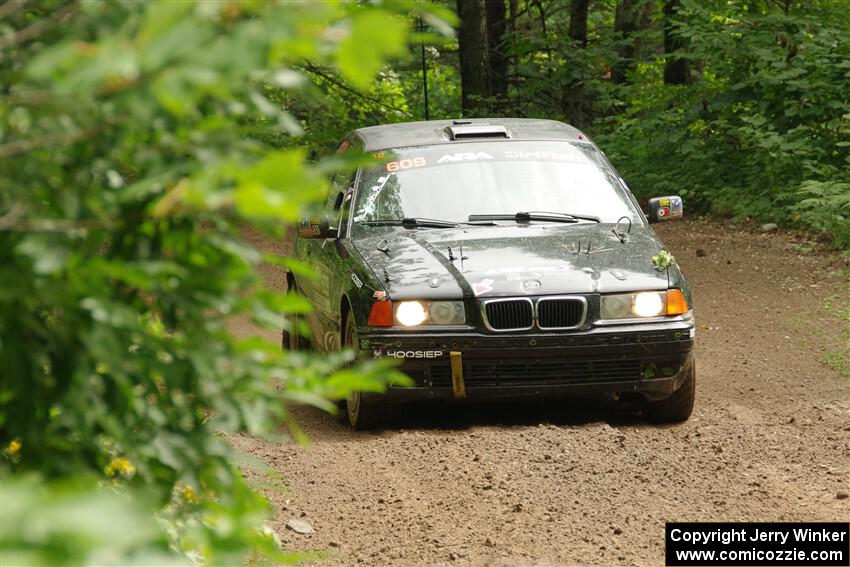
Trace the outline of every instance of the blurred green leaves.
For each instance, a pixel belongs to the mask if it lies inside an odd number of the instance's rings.
[[[284,241],[284,227],[325,199],[329,175],[354,168],[364,157],[320,159],[298,144],[298,134],[315,126],[297,121],[282,102],[267,93],[307,88],[304,60],[339,71],[356,88],[371,89],[388,58],[406,55],[413,12],[439,16],[425,4],[378,6],[330,2],[63,2],[59,0],[25,4],[2,20],[5,37],[42,22],[37,35],[0,46],[0,115],[11,117],[0,128],[0,218],[0,467],[4,530],[0,534],[2,564],[175,564],[179,557],[216,564],[242,564],[250,551],[277,561],[290,561],[263,523],[269,508],[241,479],[222,433],[276,434],[291,401],[331,410],[353,388],[376,390],[406,379],[386,364],[351,365],[351,352],[328,357],[282,353],[278,344],[256,337],[236,340],[228,330],[236,317],[278,332],[292,323],[289,316],[310,309],[302,297],[273,292],[257,274],[264,261],[309,276],[310,267],[257,249],[258,235]]]
[[[306,154],[301,150],[290,150],[271,153],[258,162],[247,168],[243,168],[236,177],[235,202],[238,211],[247,218],[264,217],[271,217],[294,222],[306,204],[321,200],[328,191],[328,182],[326,178],[311,171],[304,164]]]
[[[160,564],[177,565],[190,563],[169,552],[166,541],[154,518],[155,509],[143,507],[139,501],[104,487],[98,487],[93,478],[70,480],[46,485],[39,476],[31,474],[3,480],[3,528],[0,532],[0,561],[5,565],[37,565],[70,566],[108,564]]]
[[[407,51],[406,40],[410,22],[400,17],[375,9],[367,9],[353,15],[346,38],[341,42],[337,57],[337,66],[350,83],[362,89],[367,88],[386,58],[403,56]]]

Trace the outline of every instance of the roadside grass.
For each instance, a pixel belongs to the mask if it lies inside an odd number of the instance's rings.
[[[839,348],[826,352],[821,356],[820,361],[844,377],[850,377],[850,350]]]
[[[270,466],[264,466],[262,470],[263,477],[254,481],[254,485],[257,490],[266,493],[275,493],[280,496],[286,496],[291,492],[282,473]]]
[[[834,294],[823,299],[818,311],[832,318],[838,319],[843,324],[839,339],[840,343],[836,348],[828,350],[820,357],[820,361],[844,377],[850,377],[850,297]],[[850,271],[842,271],[845,280],[850,285]],[[821,329],[819,329],[821,336],[826,333]]]
[[[838,373],[841,377],[850,377],[850,296],[844,298],[839,294],[833,294],[823,299],[817,309],[817,313],[824,316],[829,320],[838,321],[841,326],[840,332],[837,338],[838,345],[831,348],[829,344],[835,340],[835,334],[826,326],[812,325],[811,314],[800,314],[787,323],[787,328],[791,331],[798,334],[806,333],[823,343],[824,352],[819,356],[819,362]],[[850,269],[841,273],[850,286]]]

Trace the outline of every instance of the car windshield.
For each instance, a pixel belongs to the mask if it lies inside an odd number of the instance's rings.
[[[551,142],[483,142],[406,148],[387,153],[388,161],[381,166],[364,172],[359,184],[353,207],[354,228],[356,232],[375,230],[376,222],[413,218],[434,219],[462,223],[468,221],[470,215],[539,212],[594,216],[605,222],[614,223],[624,215],[637,222],[639,216],[629,197],[598,150],[589,143]]]

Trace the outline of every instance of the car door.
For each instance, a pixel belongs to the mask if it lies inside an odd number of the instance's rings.
[[[336,175],[332,181],[332,187],[325,206],[325,211],[333,226],[339,227],[335,238],[303,240],[303,254],[299,255],[308,263],[315,273],[316,277],[302,286],[301,290],[314,307],[309,319],[314,340],[314,347],[325,352],[333,351],[339,349],[339,303],[342,290],[349,281],[350,271],[341,255],[342,247],[339,239],[347,235],[347,212],[349,205],[346,200],[351,198],[352,188],[358,172]]]

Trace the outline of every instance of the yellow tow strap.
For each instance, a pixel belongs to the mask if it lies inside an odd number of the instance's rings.
[[[452,380],[453,394],[455,398],[465,398],[465,386],[463,374],[462,352],[451,351],[450,355],[452,375]]]

